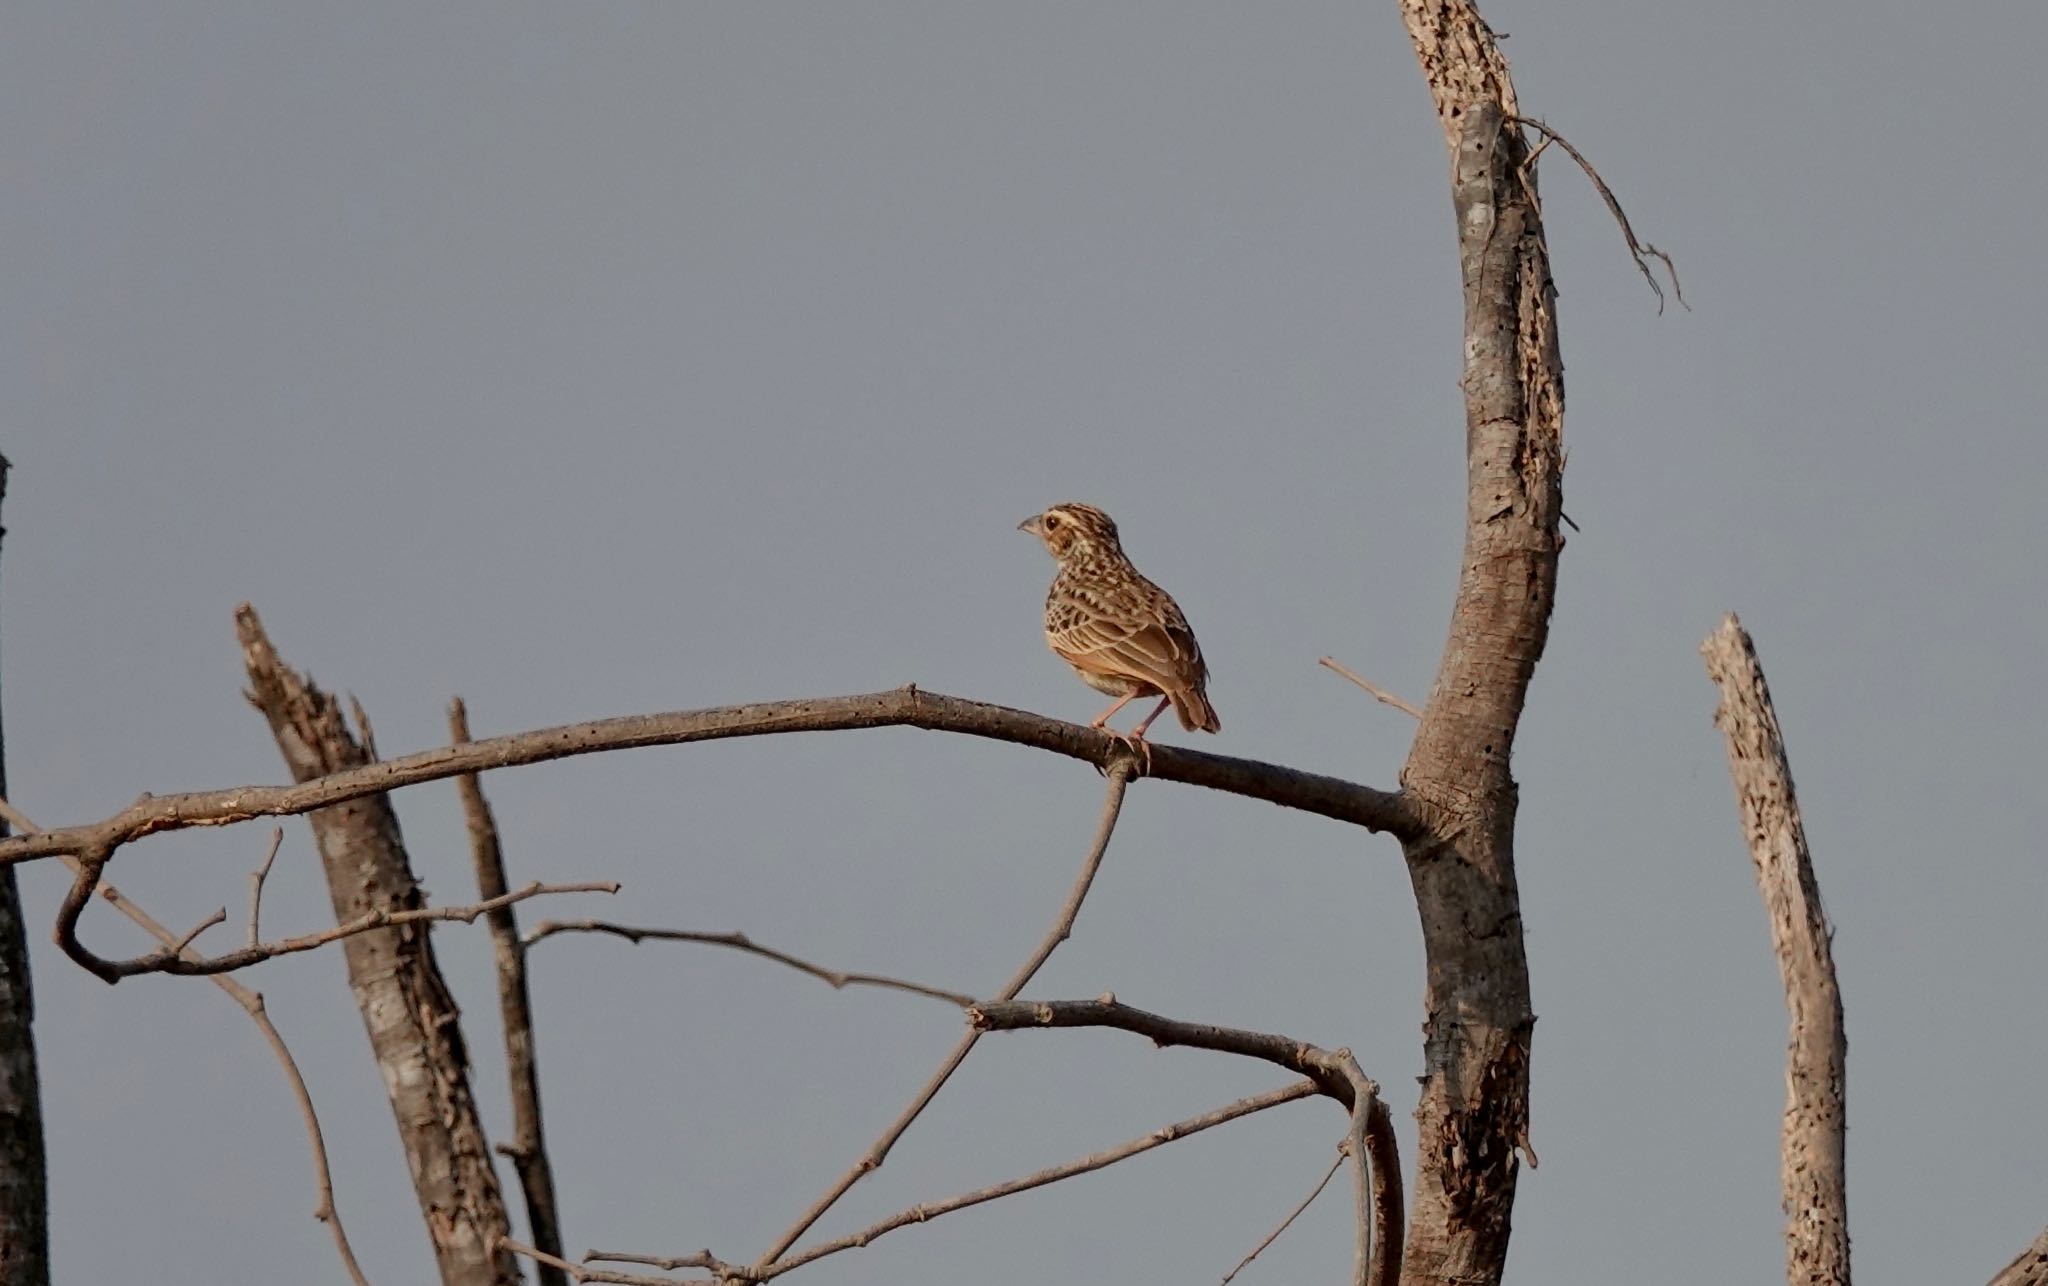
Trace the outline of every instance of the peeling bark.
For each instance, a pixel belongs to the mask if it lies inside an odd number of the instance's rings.
[[[515,1258],[501,1243],[510,1235],[509,1221],[469,1082],[469,1066],[456,1005],[437,967],[426,923],[412,923],[343,939],[350,982],[390,1099],[444,1286],[518,1286],[523,1280]],[[361,744],[350,732],[334,698],[282,663],[252,609],[245,605],[237,611],[237,630],[252,688],[248,698],[267,717],[294,780],[302,781],[371,763],[377,757],[366,726]],[[411,910],[426,904],[413,876],[389,797],[378,793],[324,808],[309,815],[339,923],[375,910]]]

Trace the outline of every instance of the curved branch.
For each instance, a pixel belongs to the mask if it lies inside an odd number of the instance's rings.
[[[1182,1021],[1123,1004],[1110,995],[1092,1000],[1044,1001],[985,1001],[968,1008],[968,1021],[976,1031],[985,1032],[1051,1028],[1106,1027],[1145,1036],[1160,1046],[1177,1046],[1223,1052],[1266,1061],[1315,1081],[1322,1093],[1339,1101],[1348,1109],[1354,1105],[1355,1088],[1342,1059],[1335,1052],[1282,1035]]]
[[[1351,1149],[1358,1176],[1357,1237],[1354,1277],[1357,1286],[1392,1286],[1399,1276],[1403,1253],[1403,1200],[1397,1137],[1375,1083],[1366,1076],[1348,1049],[1328,1050],[1282,1035],[1182,1021],[1129,1006],[1108,995],[1091,1001],[995,1001],[978,1003],[968,1010],[968,1020],[975,1031],[1008,1031],[1062,1027],[1106,1027],[1145,1036],[1157,1045],[1198,1048],[1268,1061],[1309,1078],[1322,1093],[1342,1103],[1351,1113]]]
[[[313,1217],[328,1226],[347,1275],[354,1286],[369,1286],[356,1260],[335,1204],[331,1172],[323,1132],[309,1089],[291,1051],[267,1013],[264,997],[233,979],[218,975],[208,978],[252,1018],[286,1076],[300,1111],[314,1167],[318,1199]],[[167,947],[179,939],[146,911],[125,897],[113,884],[95,882],[100,896]],[[40,828],[0,797],[0,815],[24,832],[34,833]],[[68,854],[61,859],[75,873],[82,873],[83,862]]]
[[[78,861],[76,879],[61,904],[52,939],[71,959],[110,984],[138,974],[161,973],[185,976],[205,976],[229,973],[278,956],[308,951],[338,940],[392,926],[425,921],[458,921],[471,924],[480,916],[537,896],[585,892],[617,893],[621,886],[615,882],[548,884],[537,882],[476,904],[393,911],[377,909],[326,930],[234,950],[215,957],[197,956],[188,950],[193,937],[225,918],[224,910],[181,939],[172,939],[160,950],[129,959],[111,960],[97,955],[77,939],[77,920],[102,876],[106,859],[95,849]]]
[[[600,752],[751,736],[903,726],[969,735],[1041,749],[1103,767],[1130,751],[1107,732],[1008,708],[907,687],[876,693],[629,716],[561,726],[446,746],[336,772],[290,786],[253,786],[141,798],[120,813],[96,823],[0,840],[0,863],[117,847],[157,832],[237,823],[259,817],[299,814],[389,791],[455,776]],[[1399,836],[1416,833],[1418,826],[1401,795],[1294,768],[1155,743],[1146,775],[1257,799]]]
[[[936,999],[963,1008],[973,1003],[975,997],[903,979],[863,972],[833,970],[788,953],[753,942],[745,933],[648,928],[593,920],[564,921],[546,920],[537,923],[522,940],[521,948],[528,948],[559,933],[584,933],[617,937],[636,945],[646,940],[683,942],[727,947],[784,965],[822,981],[837,989],[856,986],[895,990]]]

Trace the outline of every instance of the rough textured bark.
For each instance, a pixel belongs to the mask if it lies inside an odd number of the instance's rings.
[[[1404,1283],[1494,1283],[1502,1278],[1521,1149],[1529,1155],[1529,1058],[1534,1023],[1514,861],[1517,792],[1509,759],[1531,676],[1543,650],[1555,594],[1560,537],[1563,390],[1549,265],[1527,144],[1513,123],[1514,92],[1491,32],[1472,6],[1455,0],[1402,0],[1404,18],[1452,150],[1452,186],[1463,286],[1468,491],[1463,566],[1443,658],[1401,778],[1408,799],[1424,814],[1425,834],[1403,838],[1427,955],[1424,1075]]]
[[[1786,1222],[1787,1280],[1790,1286],[1847,1286],[1851,1279],[1846,1202],[1845,1147],[1846,1044],[1842,1007],[1827,923],[1811,861],[1780,727],[1751,638],[1732,614],[1702,645],[1707,671],[1721,692],[1714,723],[1724,734],[1739,811],[1766,909],[1791,1021],[1787,1057],[1787,1103],[1781,1131],[1781,1181]]]
[[[0,1282],[30,1286],[44,1286],[49,1280],[47,1186],[40,1088],[33,1030],[33,992],[23,915],[15,873],[10,867],[0,872]],[[0,736],[0,798],[6,798],[4,734]],[[0,456],[0,502],[4,502],[9,462]],[[7,824],[0,820],[0,838],[8,834]]]
[[[1990,1286],[2048,1286],[2048,1228],[2044,1228],[2034,1241],[1991,1280]]]
[[[455,1004],[435,962],[427,925],[408,924],[343,940],[350,981],[389,1095],[444,1286],[515,1286],[523,1281],[515,1258],[501,1243],[511,1231],[469,1082],[468,1060]],[[249,700],[266,716],[295,781],[370,764],[375,758],[374,744],[358,744],[333,697],[283,665],[252,608],[237,611],[237,630],[252,687]],[[324,808],[309,815],[339,922],[379,909],[410,910],[424,905],[387,796],[378,793]]]
[[[521,1185],[534,1247],[557,1258],[563,1253],[553,1174],[545,1144],[531,1002],[525,966],[525,945],[520,938],[514,910],[508,905],[485,915],[494,947],[515,1139],[503,1151],[512,1159]],[[481,899],[502,899],[509,891],[498,828],[476,773],[456,778],[471,844],[471,854]],[[450,741],[460,744],[471,740],[465,703],[459,697],[450,704]],[[561,1268],[536,1260],[539,1286],[567,1286],[569,1278]]]

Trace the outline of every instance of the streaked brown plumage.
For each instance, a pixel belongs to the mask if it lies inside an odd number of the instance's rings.
[[[1122,550],[1116,525],[1104,511],[1086,504],[1064,502],[1020,523],[1020,529],[1039,537],[1059,564],[1046,601],[1045,626],[1048,645],[1090,686],[1119,699],[1090,724],[1098,729],[1133,699],[1157,694],[1162,700],[1125,739],[1142,746],[1146,730],[1170,703],[1185,730],[1217,732],[1221,724],[1206,695],[1207,667],[1186,617],[1171,596],[1137,571]]]

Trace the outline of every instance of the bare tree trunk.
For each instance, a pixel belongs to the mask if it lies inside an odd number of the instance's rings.
[[[0,868],[0,1282],[21,1286],[46,1286],[49,1281],[47,1182],[38,1068],[33,1032],[33,991],[22,910],[14,866]],[[0,735],[0,798],[6,798],[4,735]],[[0,456],[0,503],[4,501],[10,462]],[[0,819],[0,838],[9,833],[5,821]]]
[[[471,1090],[458,1010],[437,968],[426,924],[420,922],[364,933],[343,940],[350,981],[391,1101],[444,1286],[515,1286],[523,1281],[515,1257],[501,1246],[511,1229]],[[302,781],[376,761],[374,744],[365,725],[362,745],[350,733],[334,698],[283,665],[252,608],[237,610],[237,629],[252,687],[249,699],[267,718],[294,779]],[[376,910],[407,910],[424,906],[388,797],[379,793],[321,809],[310,816],[339,923]]]
[[[1556,589],[1561,503],[1563,389],[1549,264],[1526,142],[1514,122],[1515,94],[1489,28],[1465,0],[1402,0],[1403,15],[1452,152],[1452,193],[1463,282],[1468,489],[1463,569],[1444,655],[1400,780],[1425,817],[1426,833],[1403,842],[1427,952],[1425,1072],[1418,1111],[1419,1145],[1403,1283],[1496,1283],[1504,1270],[1520,1150],[1530,1157],[1528,1099],[1533,1014],[1514,860],[1517,791],[1509,759],[1531,676],[1543,650]]]
[[[1709,675],[1721,691],[1714,722],[1724,735],[1739,809],[1767,913],[1790,1016],[1787,1062],[1787,1102],[1781,1133],[1781,1189],[1787,1227],[1787,1286],[1848,1286],[1851,1279],[1846,1203],[1845,1146],[1846,1043],[1842,1005],[1831,950],[1831,937],[1812,864],[1779,723],[1751,639],[1732,613],[1701,647]]]

